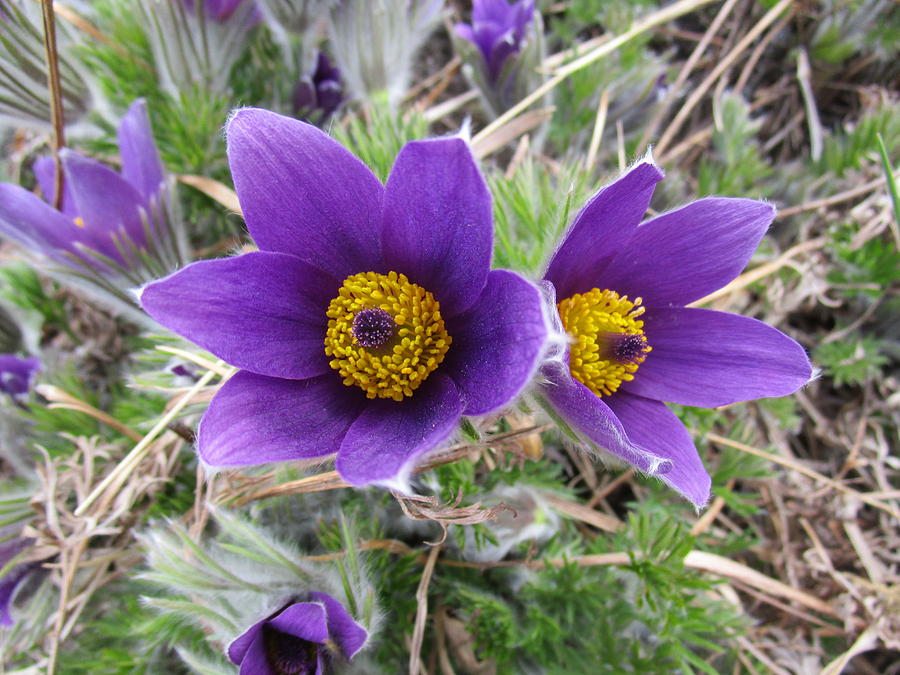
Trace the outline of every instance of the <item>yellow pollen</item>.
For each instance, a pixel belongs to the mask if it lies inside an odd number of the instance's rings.
[[[365,391],[368,398],[387,398],[400,401],[412,394],[442,362],[452,341],[441,316],[439,304],[431,293],[409,281],[405,275],[391,271],[387,275],[371,272],[352,275],[346,278],[336,297],[331,301],[326,313],[329,320],[324,342],[326,354],[331,357],[330,366],[339,372],[346,386],[356,385]],[[390,315],[396,324],[394,336],[378,348],[366,348],[357,343],[352,330],[355,315],[367,308],[378,308]]]
[[[595,288],[583,294],[576,294],[557,303],[563,325],[573,341],[570,346],[569,366],[573,377],[582,383],[598,396],[611,395],[617,390],[623,381],[633,380],[635,372],[651,350],[643,331],[643,321],[638,319],[644,312],[641,297],[631,301],[613,291]],[[617,344],[621,345],[626,336],[638,336],[638,341],[632,339],[628,347],[629,356],[623,360],[617,359]]]
[[[83,228],[85,227],[85,223],[82,217],[78,216],[73,219],[73,223],[78,227]]]

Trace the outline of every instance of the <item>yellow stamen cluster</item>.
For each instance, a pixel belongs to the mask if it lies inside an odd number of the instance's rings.
[[[84,228],[85,227],[85,223],[82,217],[78,216],[74,218],[73,217],[73,222],[76,226],[80,228]]]
[[[631,301],[613,291],[595,288],[583,294],[576,294],[558,303],[559,314],[566,331],[571,337],[569,365],[572,376],[599,396],[614,394],[623,381],[633,380],[635,372],[651,350],[644,337],[643,322],[637,318],[644,313],[640,298]],[[642,345],[626,360],[617,360],[616,355],[617,335],[639,336]]]
[[[399,401],[413,392],[443,360],[452,340],[441,317],[439,304],[431,293],[411,282],[404,275],[391,271],[386,275],[370,272],[351,275],[345,280],[336,297],[330,302],[327,312],[329,320],[324,343],[326,355],[333,357],[330,366],[339,371],[345,385],[356,385],[365,391],[368,398],[388,398]],[[358,344],[352,332],[353,322],[357,313],[368,308],[378,308],[388,313],[397,325],[394,335],[388,342],[376,348],[367,348]]]

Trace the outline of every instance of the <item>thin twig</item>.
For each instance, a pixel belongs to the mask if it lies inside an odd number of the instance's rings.
[[[786,467],[824,484],[838,491],[848,495],[887,513],[896,518],[900,519],[900,512],[895,508],[865,493],[856,491],[839,482],[833,480],[807,467],[798,461],[770,453],[736,441],[711,433],[707,433],[706,437],[709,441],[737,449],[749,454],[768,460]]]
[[[676,99],[680,94],[685,83],[713,38],[736,4],[737,0],[726,0],[722,7],[680,71],[674,83],[670,88],[665,98],[654,114],[638,144],[637,154],[640,154],[657,131],[658,127]]]
[[[489,135],[513,119],[547,94],[573,74],[598,61],[645,32],[684,15],[712,2],[712,0],[680,0],[671,5],[663,8],[639,20],[625,33],[601,44],[586,54],[561,67],[556,74],[496,119],[475,136],[473,140],[477,141]]]
[[[591,138],[588,153],[585,162],[585,170],[589,171],[593,169],[600,147],[608,110],[609,98],[609,89],[604,89],[601,94]]]
[[[694,109],[712,86],[763,31],[779,17],[789,6],[795,0],[781,0],[778,4],[766,13],[760,20],[728,54],[718,62],[716,66],[691,93],[656,145],[656,150],[660,155],[669,146]]]
[[[801,47],[798,52],[797,59],[797,77],[806,110],[806,117],[809,130],[811,159],[816,162],[820,159],[824,146],[822,125],[819,116],[811,81],[812,71],[806,50]]]
[[[52,385],[43,384],[35,387],[36,392],[50,401],[49,409],[60,408],[78,411],[90,416],[136,442],[141,441],[142,435],[127,426],[106,413],[60,389]]]
[[[119,464],[88,496],[74,511],[74,516],[82,516],[85,512],[103,493],[107,488],[126,479],[147,453],[157,435],[167,428],[169,424],[194,397],[198,393],[218,374],[211,370],[206,372],[191,389],[182,396]]]
[[[438,545],[431,548],[425,564],[416,594],[417,608],[410,651],[409,670],[410,675],[418,675],[421,649],[423,644],[428,608],[428,589],[437,559],[442,547]]]
[[[886,181],[886,177],[881,177],[865,184],[830,197],[817,200],[800,205],[784,209],[779,211],[778,217],[782,218],[794,215],[800,213],[830,206],[854,199],[856,197],[869,193],[882,186]]]
[[[45,50],[47,63],[47,69],[48,87],[50,91],[50,99],[51,121],[54,131],[52,148],[54,155],[55,164],[53,204],[56,209],[60,209],[63,195],[63,173],[59,152],[65,145],[64,118],[55,26],[55,18],[52,0],[41,0]]]

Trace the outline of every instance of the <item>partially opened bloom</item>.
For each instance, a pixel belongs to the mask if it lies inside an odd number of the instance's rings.
[[[122,167],[119,172],[67,148],[60,151],[63,175],[60,209],[54,207],[56,192],[54,160],[48,157],[37,159],[33,168],[44,199],[15,184],[0,183],[0,234],[42,258],[78,275],[79,283],[82,277],[94,279],[103,292],[116,294],[122,302],[128,299],[126,288],[166,272],[183,263],[185,246],[172,221],[167,182],[153,138],[144,102],[139,100],[132,104],[119,125],[118,136]]]
[[[232,663],[239,665],[241,675],[322,675],[333,671],[332,664],[349,661],[364,646],[369,633],[354,620],[340,602],[324,592],[310,592],[309,601],[292,603],[273,615],[256,623],[229,645],[227,652]]]
[[[320,51],[316,58],[316,65],[313,71],[300,79],[294,89],[292,101],[296,116],[315,124],[320,124],[334,113],[342,103],[344,97],[340,70],[333,65],[325,53]]]
[[[590,445],[602,448],[648,474],[656,475],[699,507],[709,499],[710,481],[687,430],[662,401],[691,406],[714,407],[755,398],[788,395],[804,385],[812,375],[805,349],[778,330],[752,318],[686,306],[728,283],[743,270],[775,214],[770,204],[746,199],[706,198],[640,224],[662,172],[650,162],[642,162],[594,196],[580,212],[549,263],[545,277],[553,286],[560,323],[570,339],[566,351],[543,365],[540,393],[550,410]]]
[[[246,465],[338,454],[336,465],[341,475],[352,484],[382,483],[402,486],[415,461],[454,432],[461,415],[482,415],[504,406],[518,394],[536,368],[547,332],[537,288],[511,271],[489,270],[492,247],[492,212],[489,192],[464,139],[442,138],[408,143],[399,153],[386,186],[343,147],[313,126],[263,110],[243,109],[232,116],[227,129],[229,163],[248,229],[261,250],[234,258],[198,262],[142,290],[141,302],[151,317],[242,369],[222,386],[199,425],[198,441],[200,456],[212,466]]]
[[[457,34],[477,46],[486,65],[491,81],[496,81],[504,65],[510,57],[520,52],[526,37],[527,30],[533,21],[535,8],[535,0],[518,0],[511,4],[506,0],[475,0],[473,4],[472,24],[459,23],[454,27]]]
[[[35,375],[40,368],[40,361],[35,357],[21,358],[11,354],[0,354],[0,391],[15,399],[22,397],[28,392]]]
[[[540,85],[544,77],[538,70],[543,60],[543,46],[540,13],[536,11],[534,0],[517,0],[511,4],[506,0],[474,0],[471,24],[460,23],[455,26],[456,48],[465,62],[464,71],[467,78],[478,90],[489,114],[496,117]]]

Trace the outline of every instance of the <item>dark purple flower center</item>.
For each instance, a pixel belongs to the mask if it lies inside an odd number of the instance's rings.
[[[611,347],[612,357],[621,364],[633,364],[638,362],[639,358],[645,356],[647,345],[647,341],[645,336],[640,334],[615,334],[611,340]]]
[[[356,343],[360,346],[369,349],[376,349],[385,345],[394,335],[396,331],[396,322],[388,312],[379,308],[366,308],[357,313],[353,320],[351,330]]]
[[[281,632],[264,624],[263,629],[264,647],[268,663],[276,675],[313,675],[317,671],[318,653],[319,645],[296,636]]]

